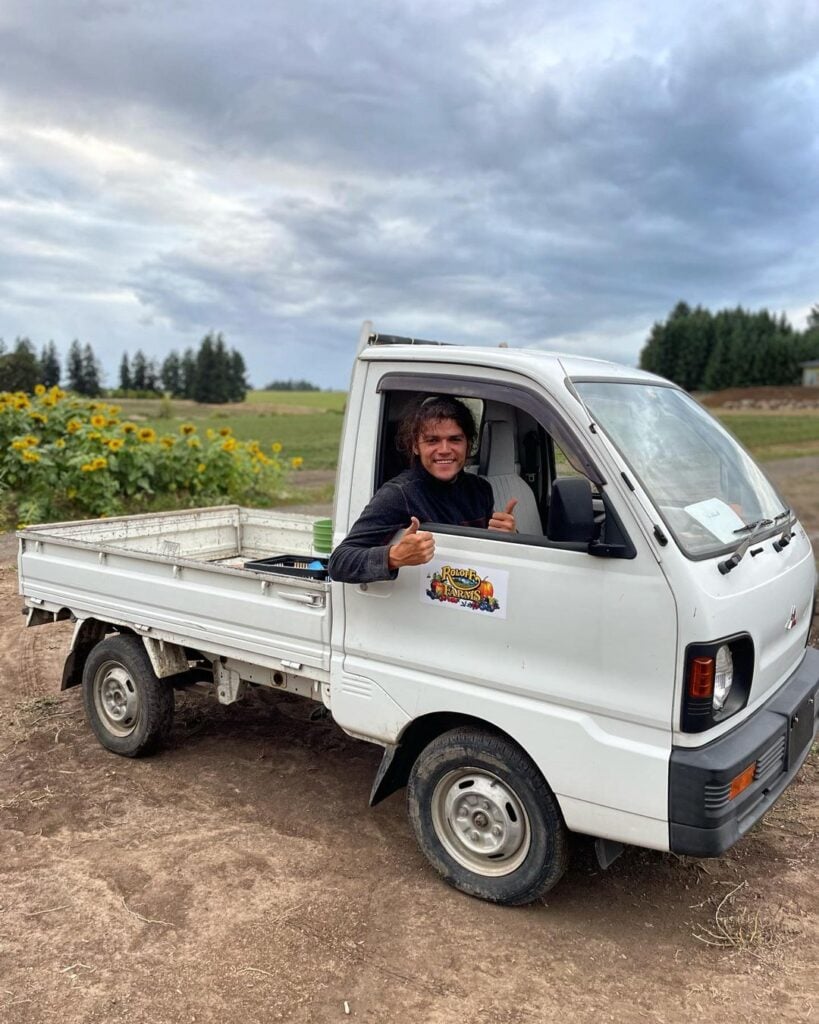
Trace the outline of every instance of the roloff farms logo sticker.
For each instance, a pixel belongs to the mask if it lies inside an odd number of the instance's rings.
[[[476,566],[455,566],[448,563],[432,562],[426,567],[427,571],[421,574],[421,599],[423,603],[433,602],[440,603],[459,610],[477,613],[486,613],[502,619],[506,619],[508,573],[502,570],[481,568]]]

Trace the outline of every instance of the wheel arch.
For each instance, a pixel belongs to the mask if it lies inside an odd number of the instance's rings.
[[[86,661],[93,648],[109,634],[114,633],[130,633],[134,632],[126,627],[117,626],[99,619],[89,617],[77,621],[72,639],[71,647],[64,664],[61,686],[61,691],[81,684]]]
[[[406,727],[396,743],[386,746],[370,794],[369,805],[374,806],[406,785],[413,765],[421,751],[441,734],[460,727],[473,727],[504,738],[514,744],[529,757],[528,753],[516,738],[496,725],[479,717],[457,712],[434,712],[415,719]]]

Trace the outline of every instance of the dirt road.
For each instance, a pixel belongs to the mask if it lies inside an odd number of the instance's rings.
[[[631,848],[605,873],[598,871],[588,848],[579,842],[568,875],[544,903],[518,910],[491,907],[455,892],[439,881],[413,844],[400,793],[371,812],[366,802],[380,751],[345,737],[330,721],[310,721],[312,704],[277,694],[224,708],[196,696],[180,696],[172,747],[155,758],[132,762],[104,752],[84,724],[78,691],[58,692],[68,626],[23,630],[14,568],[0,568],[0,1017],[7,1024],[97,1022],[239,1024],[340,1021],[511,1024],[597,1022],[810,1021],[819,1014],[817,853],[819,765],[816,752],[774,811],[726,857],[704,863]],[[819,530],[819,462],[811,459],[766,466],[814,534]],[[13,544],[5,543],[0,564],[11,567]]]

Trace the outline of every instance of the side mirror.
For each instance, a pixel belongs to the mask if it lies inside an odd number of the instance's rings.
[[[552,487],[548,516],[547,533],[550,540],[566,542],[589,543],[595,538],[595,526],[592,493],[589,481],[583,477],[567,477],[555,480]]]

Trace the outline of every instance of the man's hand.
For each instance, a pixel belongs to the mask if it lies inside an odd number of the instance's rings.
[[[493,511],[492,517],[489,522],[488,527],[490,529],[513,533],[517,532],[516,522],[513,513],[514,509],[519,499],[513,498],[508,501],[504,512]]]
[[[425,564],[431,560],[434,554],[435,544],[433,536],[430,532],[419,530],[420,523],[416,517],[412,517],[410,525],[405,532],[400,541],[390,547],[388,559],[390,571],[406,566]]]

